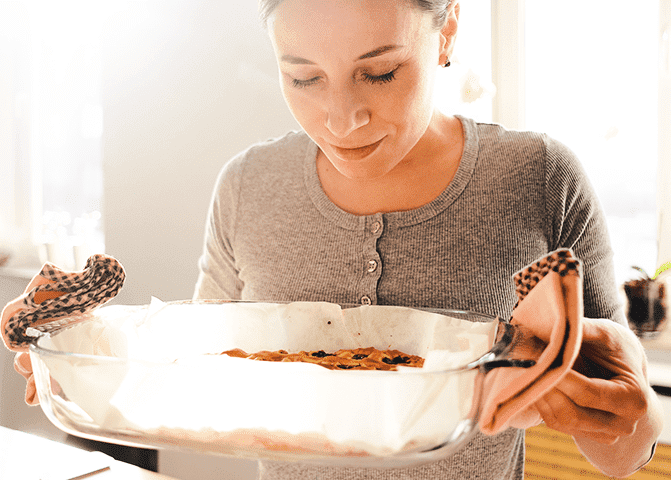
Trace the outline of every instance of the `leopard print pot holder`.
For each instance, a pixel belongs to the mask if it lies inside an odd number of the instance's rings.
[[[8,319],[2,331],[6,346],[12,350],[24,350],[34,339],[34,335],[29,335],[28,329],[32,328],[48,334],[76,322],[75,316],[89,311],[107,302],[117,295],[125,280],[125,272],[122,266],[115,258],[97,253],[89,258],[83,270],[75,272],[65,271],[50,263],[45,263],[40,273],[40,284],[25,295],[21,308]]]
[[[582,277],[582,269],[580,260],[578,260],[569,248],[557,250],[540,259],[514,274],[513,278],[515,285],[519,304],[538,283],[551,271],[557,272],[560,276],[575,275]]]

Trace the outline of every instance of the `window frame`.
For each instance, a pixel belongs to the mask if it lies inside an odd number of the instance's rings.
[[[497,93],[493,99],[493,120],[511,129],[521,130],[525,128],[525,27],[524,29],[526,0],[492,0],[492,70],[493,80],[497,88]],[[658,74],[658,136],[657,185],[656,199],[658,224],[657,231],[657,266],[671,260],[671,171],[671,136],[663,132],[671,132],[671,0],[659,0],[659,46],[660,56]]]
[[[657,182],[658,229],[657,238],[658,248],[657,265],[659,266],[666,262],[671,261],[671,192],[669,188],[671,184],[671,135],[667,134],[671,131],[671,0],[660,0],[659,13],[659,47],[660,54],[658,76],[658,153],[659,151]]]

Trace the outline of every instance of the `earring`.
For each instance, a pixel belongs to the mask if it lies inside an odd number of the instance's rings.
[[[449,67],[451,64],[450,59],[449,61],[449,57],[447,57],[446,60],[445,64],[442,66],[445,68]]]

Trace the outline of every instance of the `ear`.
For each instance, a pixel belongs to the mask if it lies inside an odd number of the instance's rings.
[[[459,0],[453,0],[449,6],[446,21],[440,32],[440,46],[441,48],[440,53],[441,59],[446,57],[448,58],[452,57],[457,35],[460,7]]]

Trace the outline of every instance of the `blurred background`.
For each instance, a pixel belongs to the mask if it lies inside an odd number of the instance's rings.
[[[19,295],[46,259],[66,268],[79,269],[91,253],[104,252],[119,258],[128,273],[125,286],[114,303],[145,304],[154,296],[166,301],[190,298],[195,284],[207,210],[216,175],[227,160],[251,144],[299,128],[284,103],[277,82],[278,73],[270,42],[257,19],[256,1],[162,0],[72,1],[0,0],[0,306]],[[671,0],[586,0],[578,4],[545,0],[462,0],[457,48],[450,68],[439,70],[435,102],[440,109],[512,128],[544,131],[575,150],[595,186],[607,214],[619,284],[631,276],[633,264],[651,273],[671,255],[671,120]],[[11,357],[3,348],[0,354],[0,425],[59,437],[38,409],[30,409],[21,402],[22,379],[11,370]],[[207,458],[193,461],[193,456],[172,452],[160,456],[161,472],[181,478],[255,478],[255,463]]]

